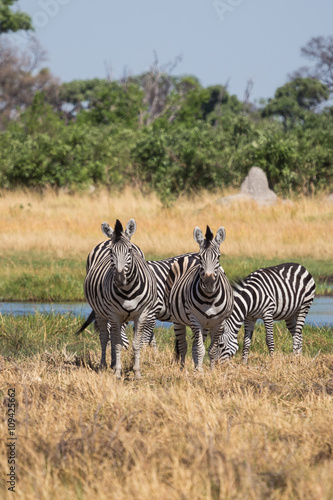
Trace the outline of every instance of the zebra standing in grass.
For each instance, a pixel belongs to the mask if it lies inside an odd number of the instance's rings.
[[[121,374],[121,350],[123,346],[121,328],[127,321],[134,320],[134,337],[133,341],[134,361],[134,370],[136,377],[140,378],[140,351],[143,332],[147,322],[155,323],[154,310],[157,295],[156,288],[156,279],[139,251],[129,240],[136,229],[136,222],[132,219],[128,222],[125,233],[119,219],[116,223],[113,231],[107,223],[102,223],[102,231],[111,241],[107,251],[101,251],[104,245],[99,245],[92,250],[87,261],[87,273],[84,284],[84,291],[86,299],[94,311],[102,349],[101,366],[106,364],[105,359],[106,347],[109,336],[108,322],[111,328],[111,343],[115,349],[115,373],[118,378]],[[148,326],[151,330],[154,326]]]
[[[86,274],[88,274],[89,269],[97,262],[109,258],[110,248],[112,241],[109,239],[102,242],[95,247],[88,255],[86,265]],[[75,333],[75,335],[81,334],[96,318],[95,312],[93,310],[85,321]],[[135,221],[132,218],[128,223],[126,228],[124,234],[129,240],[134,232]],[[123,345],[127,350],[130,344],[125,332],[126,324],[125,322],[121,327],[121,336]],[[111,369],[115,366],[116,359],[115,356],[115,343],[111,344],[112,356]],[[133,249],[138,252],[140,256],[144,259],[144,254],[138,246],[132,243]],[[102,353],[101,366],[106,366],[105,354]],[[107,325],[109,335],[108,340],[111,340],[111,327],[109,322]],[[153,338],[148,340],[154,345],[156,344],[155,339]],[[143,339],[143,343],[145,343],[145,339]]]
[[[273,320],[285,320],[286,325],[293,337],[293,354],[300,354],[302,350],[302,328],[315,294],[315,283],[313,277],[302,265],[295,263],[286,263],[270,267],[260,269],[251,273],[245,279],[233,284],[234,292],[234,308],[232,314],[226,323],[224,334],[220,337],[219,354],[220,363],[236,353],[238,347],[237,334],[244,321],[245,331],[242,357],[245,364],[247,361],[256,319],[263,319],[266,332],[266,341],[270,354],[274,353]]]
[[[204,338],[209,329],[211,334],[211,343],[209,349],[210,365],[213,370],[217,353],[219,337],[223,333],[225,321],[231,314],[233,306],[233,295],[231,286],[219,262],[220,252],[220,244],[225,240],[225,231],[222,226],[218,229],[215,239],[208,225],[205,237],[199,227],[194,228],[194,239],[199,245],[199,262],[191,265],[188,261],[188,255],[178,259],[172,266],[168,283],[168,295],[170,315],[173,322],[176,339],[176,350],[181,359],[182,366],[184,366],[187,349],[186,334],[186,326],[190,326],[194,334],[192,353],[195,365],[198,370],[202,371],[203,358],[205,353]]]

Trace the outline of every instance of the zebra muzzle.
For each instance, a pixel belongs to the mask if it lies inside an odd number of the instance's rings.
[[[127,284],[127,280],[124,271],[120,272],[116,271],[114,273],[114,280],[116,285],[119,286],[123,286]]]
[[[202,281],[202,285],[204,290],[209,293],[211,293],[215,291],[216,283],[216,281],[213,274],[208,274],[210,275],[205,275]]]

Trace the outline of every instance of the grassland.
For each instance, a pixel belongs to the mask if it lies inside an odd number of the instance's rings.
[[[232,499],[333,500],[333,328],[304,327],[304,353],[299,358],[291,355],[292,341],[283,323],[274,324],[276,351],[272,359],[268,355],[262,326],[258,326],[247,366],[242,365],[240,352],[229,362],[210,372],[207,358],[203,374],[196,373],[189,353],[183,372],[173,361],[173,331],[156,329],[158,350],[145,349],[142,354],[142,381],[136,381],[133,375],[131,350],[123,353],[123,378],[117,382],[110,369],[98,372],[100,350],[98,336],[90,328],[80,338],[73,335],[83,318],[35,314],[27,317],[0,316],[0,468],[0,498],[30,500],[114,499],[163,500]],[[99,225],[106,219],[112,226],[117,217],[124,223],[132,217],[136,218],[138,229],[132,240],[143,249],[147,258],[161,258],[197,249],[192,237],[193,227],[210,225],[214,232],[222,224],[228,236],[222,246],[222,262],[228,277],[242,276],[261,266],[292,260],[303,263],[315,276],[320,293],[324,293],[333,276],[333,208],[324,197],[303,198],[271,207],[258,207],[252,203],[223,206],[214,203],[215,197],[205,194],[191,200],[182,199],[172,208],[164,209],[155,197],[131,192],[112,194],[103,191],[90,196],[19,193],[2,193],[0,200],[0,300],[81,300],[86,255],[103,237]],[[8,471],[8,390],[15,388],[16,482],[15,494],[9,491],[4,480]]]
[[[229,362],[210,373],[207,360],[203,375],[195,372],[189,354],[183,372],[173,360],[173,333],[163,329],[156,331],[158,350],[147,348],[142,353],[142,379],[139,383],[133,377],[131,351],[123,352],[124,377],[117,382],[110,369],[98,373],[97,368],[100,354],[97,337],[91,329],[80,339],[71,335],[81,320],[69,317],[36,315],[24,318],[3,317],[0,330],[3,353],[0,359],[1,436],[8,437],[6,414],[9,388],[16,388],[16,424],[17,476],[15,498],[27,500],[58,499],[173,499],[331,499],[333,490],[333,329],[304,327],[304,354],[297,358],[291,355],[291,339],[282,323],[275,324],[276,352],[272,360],[267,354],[262,326],[256,330],[248,366],[241,365],[240,352]],[[3,479],[8,471],[6,438],[0,444],[0,475]],[[0,498],[8,499],[14,497],[2,481],[0,488]]]

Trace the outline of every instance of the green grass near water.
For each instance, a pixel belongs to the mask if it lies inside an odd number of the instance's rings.
[[[20,359],[40,354],[46,354],[50,356],[62,357],[74,363],[91,365],[92,354],[96,355],[96,369],[100,354],[100,346],[99,337],[92,325],[79,336],[73,335],[83,321],[81,317],[76,318],[69,314],[63,315],[43,314],[37,313],[33,315],[21,316],[6,315],[0,318],[0,335],[1,355],[13,359]],[[327,327],[321,328],[305,325],[303,329],[303,354],[313,357],[319,353],[328,354],[333,352],[333,328]],[[275,352],[279,352],[287,355],[292,353],[292,338],[283,321],[274,324]],[[269,354],[265,341],[264,324],[258,323],[255,328],[252,345],[250,350],[249,363],[254,354]],[[173,349],[174,343],[174,337],[173,328],[160,328],[155,328],[155,333],[158,350]],[[243,328],[241,328],[238,337],[240,348],[236,354],[235,359],[240,361],[243,342]],[[187,329],[188,350],[187,357],[191,359],[192,334],[190,328]],[[133,332],[130,325],[127,329],[128,338],[132,340]],[[108,347],[108,365],[110,361],[110,347]],[[207,339],[206,344],[206,352],[211,340]],[[208,357],[206,353],[205,362],[208,366]]]
[[[14,253],[8,256],[1,256],[0,261],[0,301],[58,302],[77,301],[84,301],[83,284],[85,276],[85,259],[72,257],[68,258],[57,258],[52,255],[35,253]],[[333,261],[291,258],[282,259],[244,258],[221,256],[221,262],[229,280],[239,277],[244,277],[254,270],[283,262],[299,262],[311,272],[315,279],[317,286],[316,295],[333,295]],[[147,259],[159,259],[163,257],[147,255]]]

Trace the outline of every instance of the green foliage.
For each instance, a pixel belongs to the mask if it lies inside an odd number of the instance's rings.
[[[109,125],[115,124],[130,128],[138,126],[138,118],[141,110],[143,95],[142,91],[136,83],[130,81],[122,84],[117,82],[112,82],[102,79],[93,79],[81,81],[75,80],[71,82],[63,84],[60,91],[60,97],[70,108],[68,114],[73,119],[77,119],[78,123],[94,125],[104,124]]]
[[[233,180],[233,174],[228,167],[223,154],[224,146],[226,145],[225,136],[210,125],[197,123],[195,127],[188,129],[185,125],[174,127],[167,131],[154,127],[148,128],[132,150],[132,157],[137,166],[140,178],[160,194],[162,200],[166,201],[176,197],[182,192],[192,192],[201,188],[212,189],[219,185],[230,185]]]
[[[24,186],[42,188],[46,186],[52,186],[56,188],[66,187],[70,189],[74,189],[92,184],[101,184],[108,187],[115,186],[123,187],[132,178],[131,171],[128,171],[128,161],[129,149],[133,134],[130,130],[124,129],[119,132],[113,129],[101,127],[91,127],[86,124],[74,124],[69,127],[61,126],[55,121],[53,130],[36,132],[36,122],[33,117],[28,121],[29,127],[33,126],[34,134],[26,135],[22,129],[15,128],[0,135],[0,186],[7,187]],[[44,121],[42,127],[46,126]]]
[[[46,102],[45,92],[37,91],[34,96],[32,103],[22,114],[21,118],[22,124],[24,124],[27,135],[34,135],[40,133],[46,133],[51,136],[56,135],[59,131],[60,128],[64,128],[64,124],[58,114],[54,113],[51,105]]]
[[[17,0],[0,0],[0,34],[11,32],[16,32],[20,30],[24,30],[28,31],[33,29],[30,16],[22,11],[18,10],[14,12],[10,9]]]
[[[194,76],[171,77],[155,69],[150,73],[114,83],[104,79],[78,80],[63,84],[56,91],[35,91],[29,105],[22,105],[16,119],[9,121],[7,129],[0,133],[0,187],[9,188],[24,186],[41,189],[47,186],[72,190],[85,188],[92,184],[120,188],[133,183],[145,189],[156,191],[165,205],[172,203],[180,193],[189,193],[200,190],[239,186],[251,166],[258,165],[266,172],[271,189],[285,195],[295,192],[311,194],[318,190],[330,188],[333,176],[333,114],[330,108],[318,110],[318,105],[328,98],[328,89],[314,78],[297,78],[276,90],[275,97],[261,110],[256,110],[229,94],[226,88],[220,85],[203,88]]]
[[[313,78],[302,78],[298,77],[292,81],[287,83],[276,90],[274,98],[270,100],[262,112],[262,116],[279,116],[282,118],[285,130],[292,127],[300,121],[304,122],[307,116],[309,111],[313,110],[321,103],[329,98],[329,90],[324,84]]]

